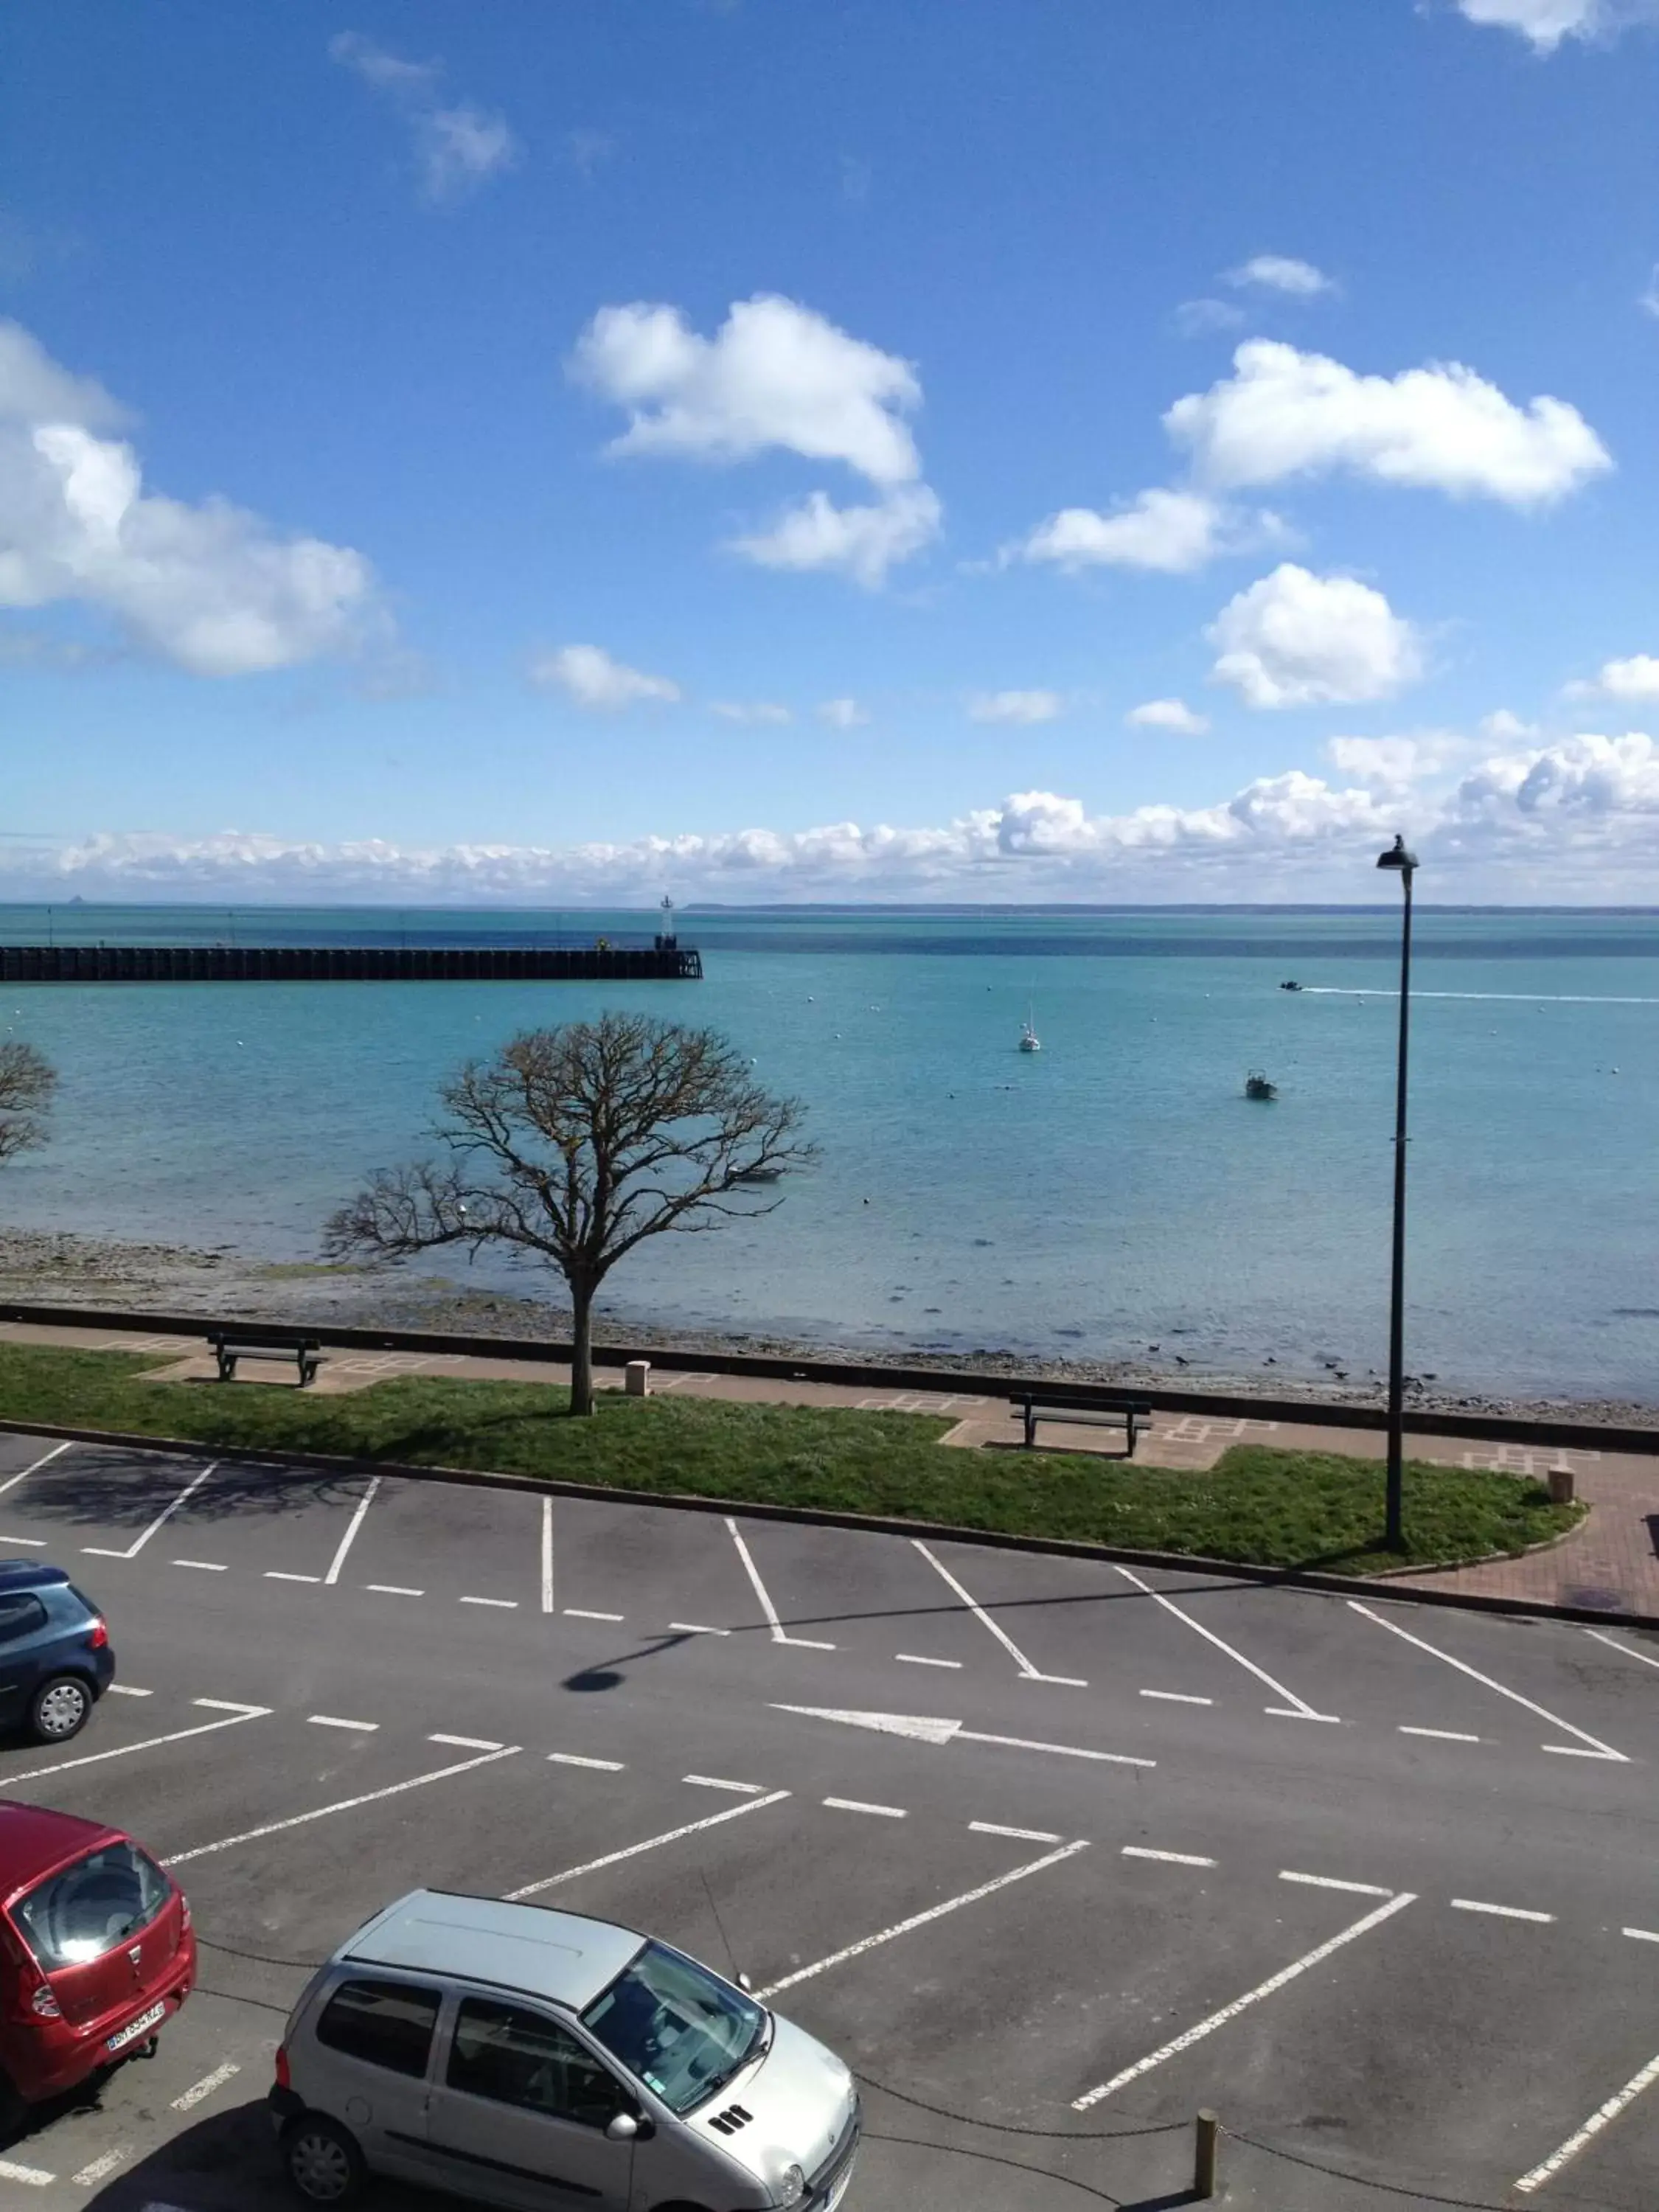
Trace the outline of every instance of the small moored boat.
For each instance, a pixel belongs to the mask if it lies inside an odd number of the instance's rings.
[[[1271,1101],[1277,1098],[1277,1086],[1260,1071],[1251,1071],[1247,1074],[1244,1088],[1245,1096],[1251,1100]]]

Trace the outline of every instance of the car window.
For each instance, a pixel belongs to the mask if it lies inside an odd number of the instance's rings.
[[[27,1593],[15,1593],[0,1596],[0,1644],[18,1641],[45,1626],[47,1617],[45,1607],[38,1598]]]
[[[700,1965],[665,1945],[650,1941],[612,1984],[582,2013],[582,2021],[600,2042],[678,2113],[686,2112],[724,2085],[757,2050],[765,2032],[767,2016],[761,2005]]]
[[[320,2044],[384,2069],[417,2078],[424,2075],[441,2000],[438,1990],[401,1984],[349,1980],[334,1991],[318,2023],[315,2034]]]
[[[618,2081],[573,2035],[541,2014],[495,2001],[466,1998],[459,2008],[447,2072],[448,2085],[471,2094],[601,2130],[623,2108],[624,2100]]]
[[[100,1617],[100,1610],[79,1587],[72,1584],[66,1584],[62,1587],[65,1595],[77,1604],[88,1620],[94,1620]]]
[[[38,1963],[47,1972],[100,1959],[152,1923],[173,1893],[167,1876],[137,1847],[125,1842],[102,1847],[34,1887],[12,1910]]]

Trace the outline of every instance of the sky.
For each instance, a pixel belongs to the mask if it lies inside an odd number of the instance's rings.
[[[1420,853],[1424,898],[1497,902],[1653,902],[1659,878],[1659,0],[558,0],[486,9],[456,0],[89,0],[0,20],[0,897],[547,902],[679,900],[1367,900],[1396,830]]]

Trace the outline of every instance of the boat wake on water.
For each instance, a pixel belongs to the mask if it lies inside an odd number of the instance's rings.
[[[1516,1002],[1534,1004],[1592,1004],[1659,1006],[1659,997],[1592,994],[1560,994],[1519,993],[1434,991],[1413,988],[1413,1001],[1421,999]],[[1307,995],[1341,995],[1359,998],[1398,998],[1398,991],[1391,989],[1304,985],[1297,988]]]

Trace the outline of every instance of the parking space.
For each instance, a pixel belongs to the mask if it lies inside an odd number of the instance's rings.
[[[635,1633],[717,1632],[765,1635],[767,1621],[721,1516],[561,1498],[553,1504],[555,1603],[562,1618],[625,1621]]]

